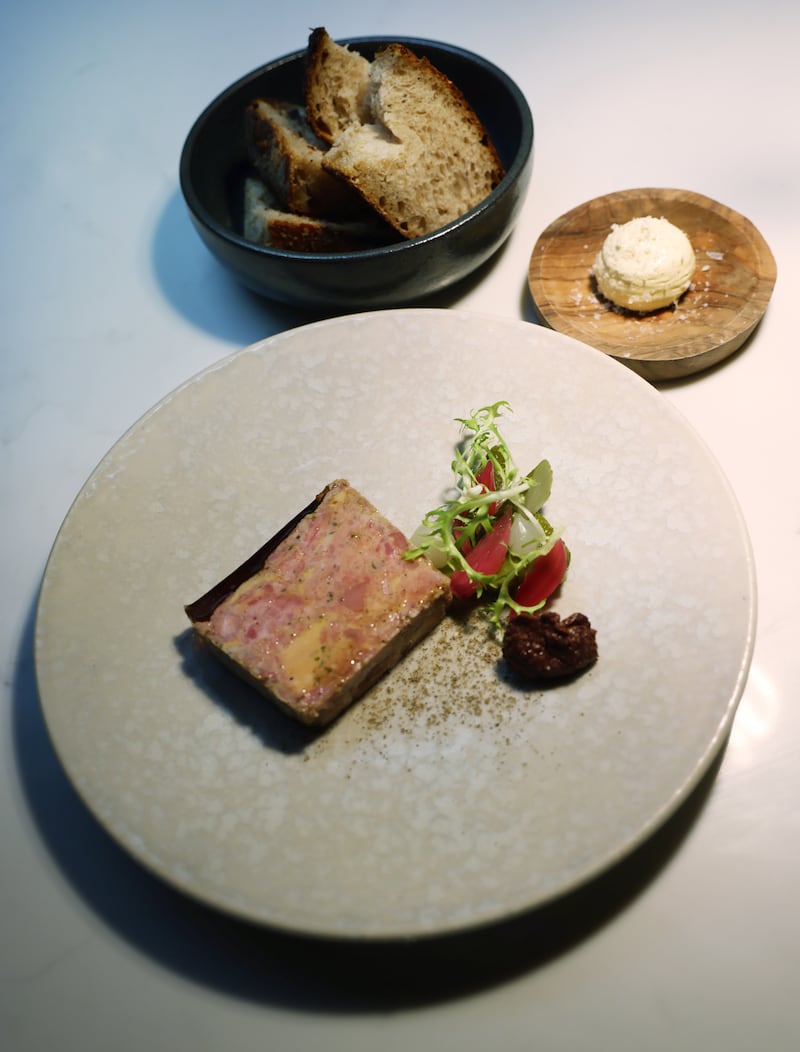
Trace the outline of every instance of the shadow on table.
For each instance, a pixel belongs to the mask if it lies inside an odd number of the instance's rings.
[[[294,1010],[352,1013],[399,1010],[457,999],[533,971],[591,937],[625,911],[670,862],[691,829],[710,792],[720,761],[716,761],[695,792],[660,830],[630,856],[597,879],[552,904],[479,930],[413,942],[345,942],[308,938],[262,928],[219,913],[180,894],[138,865],[110,838],[83,805],[62,770],[47,733],[35,685],[33,647],[34,615],[31,611],[19,650],[14,676],[13,733],[17,770],[28,808],[46,849],[77,895],[114,934],[163,967],[230,996]]]
[[[337,311],[329,309],[314,310],[286,305],[260,296],[241,285],[214,259],[193,228],[180,193],[175,192],[166,202],[159,216],[152,238],[151,263],[156,281],[164,297],[176,311],[197,327],[236,346],[245,346],[279,332],[337,315]],[[453,307],[497,265],[505,249],[503,245],[494,256],[456,286],[407,306],[438,308]],[[357,309],[351,308],[341,313],[358,313]]]
[[[194,230],[181,195],[176,191],[167,200],[157,220],[151,243],[151,265],[156,282],[162,294],[172,308],[193,325],[236,346],[245,346],[279,332],[316,319],[305,312],[262,298],[245,288],[217,263]]]
[[[700,380],[708,379],[724,369],[729,368],[736,359],[743,356],[756,341],[761,326],[759,323],[739,348],[718,362],[701,370],[671,379],[645,380],[655,388],[662,391],[677,390],[691,385]],[[547,328],[547,324],[539,313],[526,283],[521,289],[520,300],[520,310],[522,319],[532,324]],[[635,369],[623,359],[619,359],[620,367]],[[599,350],[597,353],[606,353]]]

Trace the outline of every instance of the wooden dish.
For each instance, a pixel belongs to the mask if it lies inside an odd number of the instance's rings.
[[[573,209],[550,224],[537,241],[530,260],[529,285],[536,311],[545,324],[611,355],[650,381],[681,378],[716,364],[740,348],[762,318],[774,287],[777,272],[774,257],[759,231],[744,216],[700,194],[682,190],[646,188],[618,192],[599,197]],[[599,296],[591,271],[594,259],[613,224],[648,215],[667,218],[687,234],[695,250],[698,265],[691,286],[676,305],[648,314],[638,314],[615,307]]]

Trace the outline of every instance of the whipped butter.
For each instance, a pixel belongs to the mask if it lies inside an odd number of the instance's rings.
[[[614,224],[611,229],[594,261],[593,270],[599,292],[615,305],[637,312],[650,312],[673,304],[685,293],[691,283],[696,266],[694,250],[686,234],[666,219],[648,216],[633,219],[623,224]]]

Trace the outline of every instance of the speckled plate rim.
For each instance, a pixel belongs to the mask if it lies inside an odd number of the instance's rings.
[[[550,901],[608,868],[648,837],[698,784],[728,733],[749,669],[755,626],[755,577],[747,531],[731,489],[704,443],[665,399],[639,377],[578,342],[539,326],[462,312],[419,309],[356,314],[295,329],[246,348],[189,380],[152,409],[111,449],[82,489],[59,531],[44,576],[36,619],[36,672],[46,724],[66,773],[93,814],[135,859],[186,894],[247,920],[306,934],[360,939],[425,937],[490,923]],[[599,631],[600,662],[580,679],[545,692],[521,689],[499,673],[493,643],[451,621],[322,736],[309,738],[192,646],[181,607],[254,548],[332,476],[347,476],[407,532],[446,486],[457,415],[505,396],[514,404],[505,431],[519,457],[549,456],[556,472],[549,514],[564,523],[574,562],[555,608],[587,612]],[[687,544],[702,545],[708,556],[678,595],[668,584],[684,567]]]
[[[764,316],[777,278],[775,259],[762,234],[747,217],[703,194],[681,189],[645,187],[612,192],[579,204],[550,223],[536,241],[529,262],[528,283],[535,310],[545,324],[614,357],[650,381],[672,380],[690,375],[722,362],[742,346]],[[698,269],[693,288],[676,307],[642,319],[615,310],[598,298],[590,276],[592,262],[612,224],[646,214],[663,215],[684,229],[698,252]],[[751,286],[748,296],[726,307],[724,290],[712,310],[708,310],[708,290],[714,288],[715,279],[715,267],[746,274]],[[695,241],[709,222],[717,225],[730,249],[723,263]],[[688,338],[681,324],[688,321],[697,329]],[[602,214],[603,223],[593,221]]]

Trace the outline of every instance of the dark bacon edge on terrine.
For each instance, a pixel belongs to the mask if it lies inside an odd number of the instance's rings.
[[[315,499],[244,563],[184,610],[204,644],[221,660],[293,718],[309,726],[326,726],[365,692],[443,619],[450,597],[449,579],[425,558],[407,560],[408,539],[347,481],[339,479],[329,484]]]

